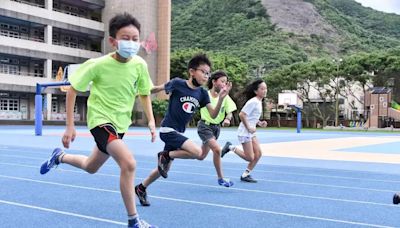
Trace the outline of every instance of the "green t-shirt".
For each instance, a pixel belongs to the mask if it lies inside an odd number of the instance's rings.
[[[88,86],[91,82],[90,93],[87,104],[88,109],[87,114],[87,122],[89,129],[105,123],[112,123],[120,134],[126,132],[132,122],[131,117],[136,95],[150,95],[150,91],[153,86],[148,70],[146,62],[140,57],[136,56],[126,63],[119,62],[112,57],[113,52],[109,54],[95,59],[89,59],[78,68],[69,78],[70,83],[75,90],[83,92],[87,91]]]
[[[225,117],[225,113],[230,113],[236,110],[237,109],[236,105],[229,95],[227,95],[224,99],[222,104],[221,107],[220,111],[215,119],[212,119],[209,112],[208,111],[207,107],[205,107],[201,108],[200,112],[201,116],[201,119],[212,124],[217,124],[221,123],[224,119]],[[213,108],[217,105],[219,97],[214,98],[208,90],[208,94],[210,98],[210,103]]]

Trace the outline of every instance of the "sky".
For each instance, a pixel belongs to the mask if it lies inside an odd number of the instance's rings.
[[[361,3],[363,6],[370,7],[376,10],[391,13],[395,13],[399,15],[400,15],[400,0],[354,0],[357,2]]]

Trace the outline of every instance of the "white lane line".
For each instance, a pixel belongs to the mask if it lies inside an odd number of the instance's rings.
[[[75,217],[87,219],[96,221],[109,223],[118,225],[122,225],[126,226],[128,224],[126,223],[125,223],[108,219],[101,218],[97,217],[84,215],[70,212],[58,210],[47,208],[37,206],[26,204],[9,201],[3,200],[0,199],[0,203],[10,205],[27,208],[39,210],[53,213],[65,215]]]
[[[330,178],[348,180],[370,181],[372,182],[395,183],[400,183],[400,180],[394,180],[372,179],[365,178],[349,177],[341,176],[327,175],[323,175],[294,172],[271,171],[259,170],[254,170],[253,173],[260,173],[281,174],[299,176],[315,177]],[[211,166],[190,165],[184,164],[175,164],[172,166],[180,166],[193,168],[193,167],[206,169],[210,169],[215,170],[215,168]],[[9,157],[22,158],[26,158],[28,159],[44,161],[44,159],[40,159],[36,157],[32,157],[15,155],[8,155],[0,154],[0,156]],[[238,171],[242,172],[243,170],[244,169],[230,168],[225,168],[225,167],[222,169],[227,170]],[[116,168],[119,166],[112,164],[104,164],[103,167],[109,167]],[[156,168],[156,162],[139,161],[138,163],[148,163],[154,164],[154,168]],[[141,169],[147,170],[152,170],[153,168],[150,169],[146,168],[138,168]],[[367,172],[359,171],[353,171],[356,172],[366,173]],[[180,172],[178,171],[170,171],[173,172]]]
[[[222,204],[209,203],[205,202],[188,200],[166,197],[151,195],[148,196],[159,199],[172,201],[177,202],[186,203],[224,208],[233,209],[245,211],[263,213],[291,217],[328,222],[340,223],[344,224],[365,226],[372,227],[387,228],[391,228],[391,226],[387,226],[368,223],[357,222],[344,220],[335,219],[320,217],[289,213],[279,212],[267,210],[263,210],[251,208],[233,206]],[[119,191],[98,188],[88,187],[75,185],[65,184],[53,182],[41,181],[25,178],[12,177],[8,176],[0,175],[0,177],[4,177],[7,178],[40,183],[56,185],[61,186],[81,189],[97,191],[115,193],[119,193]]]
[[[305,182],[288,181],[282,180],[272,180],[257,178],[258,181],[273,183],[280,183],[287,184],[300,185],[320,187],[331,188],[348,189],[352,190],[371,191],[378,192],[391,193],[400,191],[400,189],[380,189],[372,188],[354,187],[339,185],[335,185],[321,184]],[[172,171],[171,169],[170,173],[176,173],[192,175],[204,176],[215,177],[215,175],[199,173],[179,171]],[[8,163],[0,162],[0,165],[6,165],[23,167],[30,168],[38,169],[38,167],[36,166],[17,164],[19,163]],[[61,168],[57,168],[58,171],[72,172],[73,173],[87,174],[86,172],[82,171],[66,169]],[[119,176],[112,174],[108,174],[97,172],[96,175],[105,176],[115,177],[119,178]],[[142,170],[151,170],[153,169],[141,168],[136,168]],[[236,177],[230,176],[225,176],[225,177],[234,179]],[[168,180],[160,180],[160,181],[168,183]],[[140,177],[135,177],[138,179],[145,179]],[[186,182],[181,182],[184,183],[191,184]]]
[[[221,204],[217,204],[204,202],[195,201],[179,199],[175,198],[164,197],[148,195],[154,198],[167,200],[188,203],[193,204],[197,204],[209,206],[219,207],[233,209],[248,211],[255,212],[284,216],[301,218],[306,219],[323,221],[328,222],[340,223],[345,224],[356,225],[372,227],[387,228],[395,228],[391,226],[380,225],[367,223],[357,222],[342,220],[334,219],[319,217],[311,216],[296,214],[279,212],[266,210],[262,210],[250,208],[240,207]]]
[[[342,199],[327,197],[312,196],[308,195],[299,194],[287,193],[268,191],[248,189],[231,187],[223,190],[230,191],[234,191],[247,192],[265,194],[284,196],[312,199],[332,201],[338,202],[351,203],[370,205],[388,207],[397,207],[396,205],[390,204],[379,203],[366,201],[351,200],[347,199]],[[5,178],[18,180],[34,182],[38,183],[56,185],[67,187],[73,187],[77,185],[64,184],[55,182],[43,181],[33,179],[4,175],[0,175],[0,178]],[[161,182],[172,184],[177,184],[191,186],[220,189],[222,188],[221,186],[211,185],[200,184],[196,184],[184,182],[173,181],[159,180]],[[81,186],[81,188],[92,190],[98,188],[84,187]],[[103,190],[106,191],[110,191],[112,190]],[[114,192],[120,192],[118,191],[112,191]],[[144,179],[142,178],[136,178],[139,179]]]

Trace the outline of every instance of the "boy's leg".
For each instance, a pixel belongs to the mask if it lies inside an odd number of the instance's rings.
[[[129,217],[137,214],[134,193],[134,180],[135,176],[136,162],[132,154],[129,150],[126,144],[120,139],[116,139],[111,142],[107,145],[107,150],[108,152],[118,164],[120,168],[120,188],[121,194]]]
[[[211,149],[213,152],[213,160],[214,166],[216,170],[218,178],[218,184],[222,186],[229,187],[233,186],[234,183],[227,178],[224,178],[223,176],[221,160],[221,148],[215,138],[211,139],[210,139],[207,144],[207,148],[211,148]]]
[[[68,164],[86,171],[92,174],[98,171],[99,168],[107,161],[110,156],[99,150],[97,146],[95,146],[92,151],[92,152],[88,158],[88,156],[71,154],[66,154],[62,156],[60,163],[63,163]]]
[[[156,168],[152,170],[149,176],[144,179],[141,183],[135,186],[135,192],[137,196],[139,199],[141,205],[144,206],[150,206],[150,203],[147,198],[147,192],[146,190],[148,186],[149,186],[161,176],[158,170],[158,168]],[[172,163],[172,160],[169,164],[168,169],[169,169]]]
[[[200,147],[189,139],[185,137],[178,134],[177,137],[183,137],[184,141],[179,148],[182,148],[181,149],[170,151],[165,151],[158,153],[158,169],[159,173],[162,177],[167,178],[168,174],[169,168],[173,159],[177,158],[184,159],[200,159],[201,154],[202,152]]]
[[[176,150],[172,151],[169,152],[169,157],[172,159],[178,158],[183,159],[199,159],[202,152],[201,148],[199,146],[189,139],[187,139],[182,145],[180,150]]]
[[[41,166],[40,173],[45,174],[52,168],[57,165],[61,163],[65,163],[81,169],[86,171],[92,174],[96,172],[104,163],[110,156],[100,151],[97,146],[95,146],[90,156],[70,154],[66,154],[62,149],[56,148],[53,152],[50,158],[44,162]]]
[[[221,153],[221,149],[216,139],[214,138],[209,140],[208,139],[207,147],[209,147],[213,152],[213,162],[219,179],[223,178],[223,176],[221,164],[221,159],[220,155]]]

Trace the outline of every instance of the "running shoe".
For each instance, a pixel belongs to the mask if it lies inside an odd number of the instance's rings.
[[[135,218],[135,219],[128,220],[128,228],[157,228],[159,227],[155,226],[149,224],[145,221],[144,220],[139,218]]]
[[[222,178],[218,179],[218,184],[225,187],[230,187],[234,185],[234,183],[227,178]]]
[[[224,146],[221,151],[221,158],[227,153],[231,150],[229,148],[232,144],[232,143],[228,141]]]
[[[400,202],[400,194],[398,193],[396,193],[393,197],[393,204],[399,204]]]
[[[252,183],[257,183],[257,180],[254,179],[250,176],[252,175],[247,175],[249,176],[243,177],[241,175],[240,180],[242,181]]]
[[[147,194],[146,190],[142,190],[139,186],[140,185],[136,185],[135,188],[135,192],[139,200],[141,205],[144,206],[150,206],[150,204],[148,200],[147,199]]]
[[[56,148],[52,153],[50,157],[50,158],[43,162],[42,166],[41,164],[40,172],[42,175],[45,174],[51,170],[49,169],[51,169],[56,166],[59,165],[59,157],[63,154],[64,154],[63,150],[60,148]]]
[[[167,178],[168,176],[169,164],[171,161],[171,159],[169,159],[166,157],[166,153],[169,153],[165,151],[158,153],[158,169],[159,173],[163,178]]]

